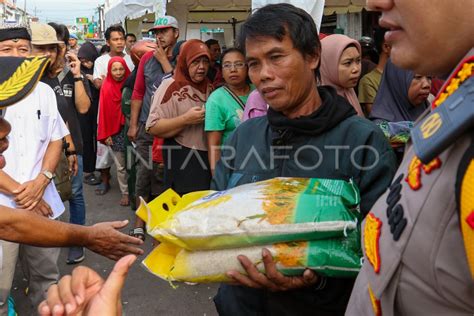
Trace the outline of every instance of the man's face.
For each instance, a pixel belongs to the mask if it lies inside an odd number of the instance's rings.
[[[171,27],[168,28],[160,29],[159,29],[155,31],[156,39],[157,43],[159,42],[163,49],[165,49],[169,47],[173,47],[176,43],[179,36],[179,34],[178,30]]]
[[[319,61],[319,56],[308,56],[305,58],[293,45],[292,41],[288,35],[284,35],[282,42],[270,36],[263,36],[246,40],[246,55],[250,78],[266,102],[272,108],[285,114],[293,112],[303,105],[303,104],[315,87],[315,80],[314,73]]]
[[[219,44],[212,44],[209,48],[211,56],[211,61],[214,62],[218,61],[220,58],[221,53],[221,49]]]
[[[454,1],[438,0],[367,0],[368,9],[382,11],[380,25],[390,30],[385,34],[385,38],[392,47],[391,52],[392,61],[400,67],[413,70],[418,73],[433,74],[447,74],[456,64],[474,45],[474,27],[472,27],[472,17],[474,13],[474,6],[472,0],[458,0]]]
[[[4,118],[0,117],[0,169],[2,169],[5,167],[6,163],[4,156],[2,155],[7,149],[9,144],[8,139],[7,137],[11,130],[11,127],[9,123]]]
[[[51,44],[47,45],[33,45],[32,55],[35,56],[46,56],[50,58],[50,65],[51,65],[55,64],[58,54],[58,45],[56,44]]]
[[[77,40],[74,38],[69,38],[68,43],[71,48],[77,47],[76,46],[77,44]]]
[[[111,33],[110,38],[111,39],[107,40],[107,44],[110,48],[110,51],[115,53],[116,54],[122,54],[125,47],[125,40],[124,36],[125,35],[120,32],[116,31],[112,32]]]
[[[25,39],[18,39],[16,40],[10,40],[0,41],[0,56],[21,57],[28,57],[31,53],[31,48],[30,41],[29,41]]]
[[[125,44],[128,51],[130,51],[133,46],[136,42],[136,38],[133,36],[127,36],[126,39]]]

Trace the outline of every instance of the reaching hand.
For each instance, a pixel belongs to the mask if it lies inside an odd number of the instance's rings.
[[[122,228],[128,225],[128,220],[123,221],[105,222],[96,224],[90,227],[91,231],[86,247],[95,252],[111,259],[116,260],[126,255],[131,254],[139,255],[143,254],[143,250],[133,245],[143,245],[143,240],[122,233],[117,230]]]
[[[245,256],[238,256],[238,259],[248,275],[244,275],[236,271],[232,271],[228,272],[228,276],[232,278],[235,284],[253,288],[263,288],[272,291],[283,291],[300,288],[311,286],[318,281],[318,277],[312,270],[306,269],[302,276],[290,277],[285,276],[277,270],[276,265],[269,250],[263,248],[262,257],[265,269],[265,274],[261,273],[253,263]]]
[[[39,305],[38,311],[41,316],[82,315],[86,316],[89,315],[114,316],[122,314],[121,299],[121,291],[124,285],[126,277],[130,268],[136,259],[134,255],[129,255],[118,261],[105,281],[93,270],[87,267],[81,266],[74,269],[71,275],[67,275],[62,278],[57,285],[55,284],[50,287],[47,294],[47,299]]]

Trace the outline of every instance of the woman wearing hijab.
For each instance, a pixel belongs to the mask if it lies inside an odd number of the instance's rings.
[[[111,148],[114,154],[114,160],[117,170],[117,177],[122,197],[119,205],[126,206],[130,204],[129,200],[125,159],[125,147],[123,130],[125,123],[125,117],[121,109],[122,91],[123,84],[130,74],[130,71],[124,59],[120,56],[116,56],[111,58],[108,64],[108,68],[107,75],[103,82],[100,92],[100,102],[98,122],[97,140],[103,143]]]
[[[85,42],[80,48],[78,52],[78,57],[81,63],[81,72],[86,79],[85,83],[87,83],[89,87],[91,101],[91,105],[87,113],[78,115],[83,141],[83,163],[84,183],[91,185],[95,185],[100,183],[100,179],[94,174],[97,154],[96,148],[97,119],[99,96],[99,90],[97,90],[93,84],[92,79],[94,64],[99,55],[95,46],[90,42]]]
[[[148,132],[158,137],[165,138],[163,153],[165,168],[165,184],[181,195],[193,191],[209,189],[211,179],[207,154],[206,135],[204,131],[204,120],[205,114],[204,105],[212,91],[212,87],[206,75],[209,68],[210,58],[210,53],[207,47],[202,41],[193,39],[183,43],[173,76],[164,80],[155,93],[146,127]]]
[[[431,78],[416,74],[412,71],[402,69],[395,66],[389,59],[385,67],[382,77],[381,83],[374,102],[370,118],[381,127],[396,153],[400,161],[403,156],[403,149],[405,144],[409,139],[409,133],[414,121],[425,111],[428,106],[427,100],[430,93],[431,83]]]
[[[328,85],[335,88],[338,94],[346,98],[356,111],[359,116],[364,117],[364,115],[354,89],[358,82],[361,72],[361,47],[359,42],[344,35],[339,34],[335,34],[326,37],[321,40],[322,51],[321,58],[321,79],[322,85]]]
[[[221,147],[236,128],[240,125],[247,100],[250,94],[255,88],[254,84],[249,83],[248,74],[248,67],[245,61],[245,55],[243,51],[237,48],[229,48],[222,53],[220,63],[222,70],[222,76],[224,80],[224,85],[212,92],[206,104],[205,125],[205,130],[207,134],[208,150],[208,155],[211,168],[212,173],[221,155]]]

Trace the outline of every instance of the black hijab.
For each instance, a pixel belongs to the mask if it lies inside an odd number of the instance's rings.
[[[389,122],[410,121],[415,121],[424,112],[428,105],[426,101],[422,105],[414,106],[410,103],[408,96],[408,91],[414,76],[414,72],[396,67],[389,59],[385,67],[382,78],[372,109],[370,116],[370,119],[375,120],[381,120]]]
[[[79,59],[83,58],[94,63],[95,61],[99,56],[98,52],[95,46],[90,42],[85,42],[80,48],[78,52],[78,57]],[[88,69],[85,67],[81,66],[81,70],[85,73],[90,74],[92,74],[93,70],[94,69]]]

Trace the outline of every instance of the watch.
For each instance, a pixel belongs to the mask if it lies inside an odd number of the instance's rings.
[[[54,179],[55,175],[51,172],[47,170],[44,170],[40,173],[42,174],[50,181],[52,181]]]
[[[74,78],[74,82],[83,81],[84,77],[81,73],[80,77],[76,78]]]

